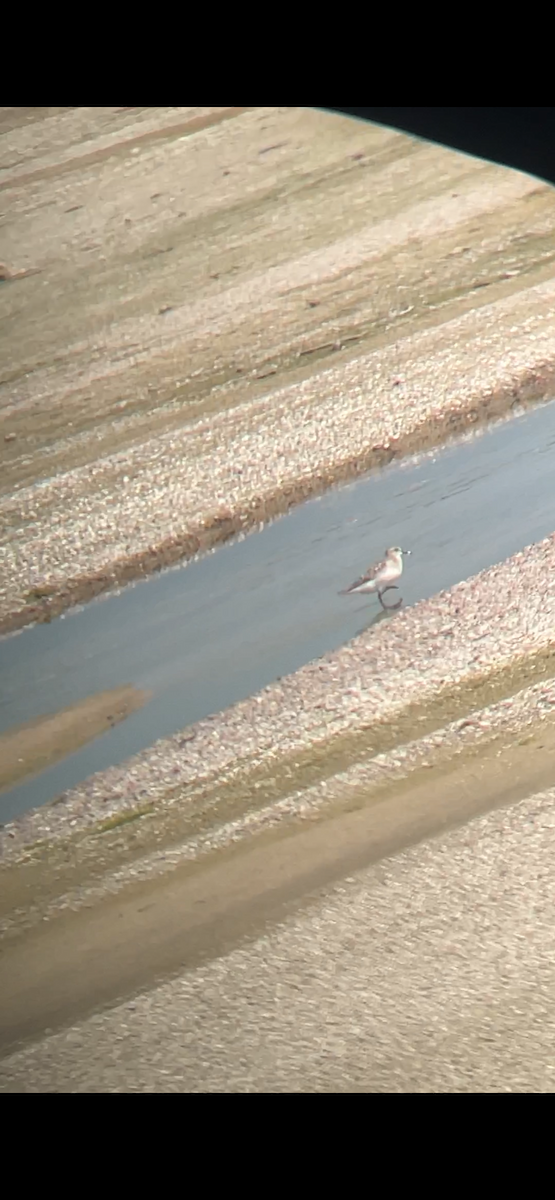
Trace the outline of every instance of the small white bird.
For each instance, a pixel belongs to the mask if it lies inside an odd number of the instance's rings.
[[[364,594],[373,593],[378,595],[382,607],[399,607],[401,603],[391,606],[385,605],[382,597],[389,590],[396,589],[396,581],[401,577],[403,570],[403,556],[410,555],[411,551],[404,550],[399,547],[394,547],[386,550],[384,559],[370,566],[364,574],[340,594]]]

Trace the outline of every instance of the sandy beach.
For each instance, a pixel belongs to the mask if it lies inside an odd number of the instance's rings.
[[[9,634],[229,541],[333,486],[553,397],[555,378],[555,202],[553,190],[536,180],[371,126],[300,108],[0,108],[0,633]],[[426,599],[239,704],[195,724],[0,829],[0,905],[3,1047],[57,1029],[171,976],[186,963],[194,971],[258,937],[314,894],[390,856],[409,865],[422,840],[444,835],[457,863],[465,859],[457,827],[499,829],[500,813],[535,796],[549,825],[555,746],[555,541],[552,535],[448,590]],[[49,728],[20,730],[32,771],[102,730],[117,703],[119,720],[144,701],[138,691],[122,688],[117,696],[101,695],[88,714],[61,713],[55,749]],[[0,1090],[79,1089],[79,1069],[65,1049],[45,1048],[36,1066],[16,1058]],[[112,1017],[77,1035],[103,1039]],[[20,742],[13,742],[10,782],[21,769]],[[169,1012],[176,994],[172,990],[152,1007]],[[222,1080],[214,1066],[207,1090]]]

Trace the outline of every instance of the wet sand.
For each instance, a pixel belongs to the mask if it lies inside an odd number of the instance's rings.
[[[125,685],[90,697],[58,712],[34,720],[0,735],[0,792],[20,781],[38,773],[113,727],[146,703],[149,694],[130,685]]]
[[[330,818],[338,807],[370,804],[389,773],[396,784],[428,761],[449,763],[463,750],[503,737],[518,740],[547,719],[553,704],[555,611],[553,539],[548,539],[502,564],[404,612],[244,702],[155,745],[121,766],[92,777],[56,804],[35,810],[0,830],[0,851],[3,859],[0,916],[5,931],[30,928],[46,914],[57,915],[189,864],[193,870],[216,854],[277,832],[302,828],[304,822]],[[512,771],[501,774],[508,792],[512,785]],[[482,792],[478,786],[473,803],[481,804]]]
[[[0,284],[0,313],[6,332],[0,356],[0,630],[47,618],[114,586],[207,549],[340,481],[510,410],[553,394],[555,354],[554,317],[555,203],[552,190],[534,180],[380,129],[306,109],[77,109],[22,116],[5,109],[0,142],[9,165],[0,175],[4,208],[0,256],[15,276]]]
[[[552,189],[526,177],[379,129],[303,109],[105,109],[3,110],[0,131],[7,166],[0,177],[5,206],[0,255],[15,276],[0,285],[0,311],[7,329],[1,366],[0,627],[6,629],[50,617],[72,603],[217,543],[340,479],[447,437],[509,408],[551,394],[555,356],[555,203]],[[174,743],[163,742],[114,788],[111,775],[68,800],[85,826],[102,819],[107,802],[114,814],[199,785],[195,747],[207,740],[196,731],[184,766]],[[232,757],[253,742],[257,762],[260,722],[255,701],[217,720],[204,754],[209,773],[219,771],[221,735]],[[418,628],[395,626],[426,654],[437,610],[433,602],[419,609]],[[352,671],[341,668],[325,687],[326,705],[348,709],[343,688],[353,688]],[[313,669],[299,678],[301,715],[322,702]],[[527,643],[517,632],[511,644],[491,648],[504,665]],[[287,691],[272,700],[274,714],[288,711]],[[386,649],[382,632],[372,644],[383,664]],[[361,645],[352,652],[361,672],[368,652]],[[283,739],[271,717],[267,745]],[[467,620],[483,627],[479,600]],[[314,748],[315,734],[307,728],[307,754]],[[241,736],[226,736],[237,721]]]
[[[117,999],[129,998],[155,981],[218,959],[308,905],[321,890],[414,844],[501,806],[507,807],[553,784],[555,768],[555,720],[552,712],[545,720],[538,719],[517,741],[507,735],[461,751],[456,762],[430,758],[403,781],[348,804],[342,811],[293,829],[279,828],[253,844],[248,842],[211,855],[203,862],[184,864],[163,877],[134,881],[122,892],[93,901],[93,894],[83,895],[77,911],[66,910],[25,933],[15,931],[4,941],[0,967],[0,1050],[5,1051],[19,1041],[71,1023]]]
[[[69,109],[33,121],[3,109],[0,138],[14,165],[0,175],[3,216],[0,257],[13,275],[0,283],[0,313],[7,331],[1,358],[0,629],[14,629],[174,560],[192,555],[342,479],[522,404],[549,397],[555,376],[555,203],[552,190],[531,180],[395,135],[299,109]],[[448,825],[552,785],[555,549],[551,538],[403,614],[234,708],[165,741],[0,832],[4,1044],[70,1020],[179,968],[211,958],[265,928],[316,888]]]
[[[335,885],[310,892],[301,906],[283,914],[279,921],[218,957],[172,973],[172,977],[23,1048],[0,1063],[0,1090],[8,1092],[259,1093],[553,1093],[555,1086],[555,960],[553,954],[555,791],[551,788],[347,876]]]

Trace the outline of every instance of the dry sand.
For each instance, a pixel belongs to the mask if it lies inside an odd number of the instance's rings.
[[[5,332],[0,357],[0,624],[3,631],[54,615],[72,603],[209,547],[340,480],[552,393],[555,370],[555,200],[552,190],[532,180],[391,133],[298,108],[0,110],[0,257],[9,270],[0,286],[0,314]],[[508,795],[517,772],[521,797],[547,784],[551,757],[508,750],[522,737],[543,752],[545,729],[552,744],[555,543],[549,539],[393,619],[240,705],[163,742],[1,831],[3,930],[26,962],[27,931],[52,925],[129,887],[164,887],[181,870],[188,881],[247,853],[321,827],[350,815],[391,801],[387,778],[422,795],[422,772],[438,771],[423,822],[428,833],[442,827],[448,773],[460,763],[460,807],[446,819],[460,820]],[[491,788],[474,768],[481,753],[490,754]],[[399,837],[413,837],[397,809]]]
[[[5,332],[0,353],[0,629],[7,630],[56,614],[69,605],[214,545],[338,481],[527,402],[551,395],[555,373],[555,199],[551,189],[535,180],[380,129],[301,108],[125,109],[41,110],[4,110],[0,114],[0,256],[14,276],[0,285],[0,317]]]
[[[388,756],[384,771],[398,779],[420,767],[432,751],[446,763],[463,747],[502,735],[512,739],[518,732],[542,722],[552,703],[555,627],[555,541],[549,539],[403,613],[247,700],[156,745],[121,766],[92,777],[72,792],[6,826],[0,833],[0,850],[4,862],[0,917],[33,920],[41,905],[72,906],[138,879],[166,873],[184,862],[195,862],[276,828],[328,815],[338,806],[369,802],[385,780],[380,755]],[[507,766],[507,789],[513,779]]]

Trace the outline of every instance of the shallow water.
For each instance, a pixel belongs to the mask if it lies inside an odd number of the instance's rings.
[[[259,690],[268,683],[349,640],[382,616],[376,598],[337,594],[388,546],[397,544],[411,549],[400,591],[406,606],[431,596],[551,533],[555,527],[555,402],[486,430],[482,435],[418,460],[409,460],[307,503],[268,527],[201,560],[143,582],[46,625],[37,626],[0,642],[0,731],[68,705],[92,693],[128,683],[153,692],[151,703],[120,725],[39,776],[0,796],[0,822],[51,799],[95,772],[119,762],[158,739]]]

